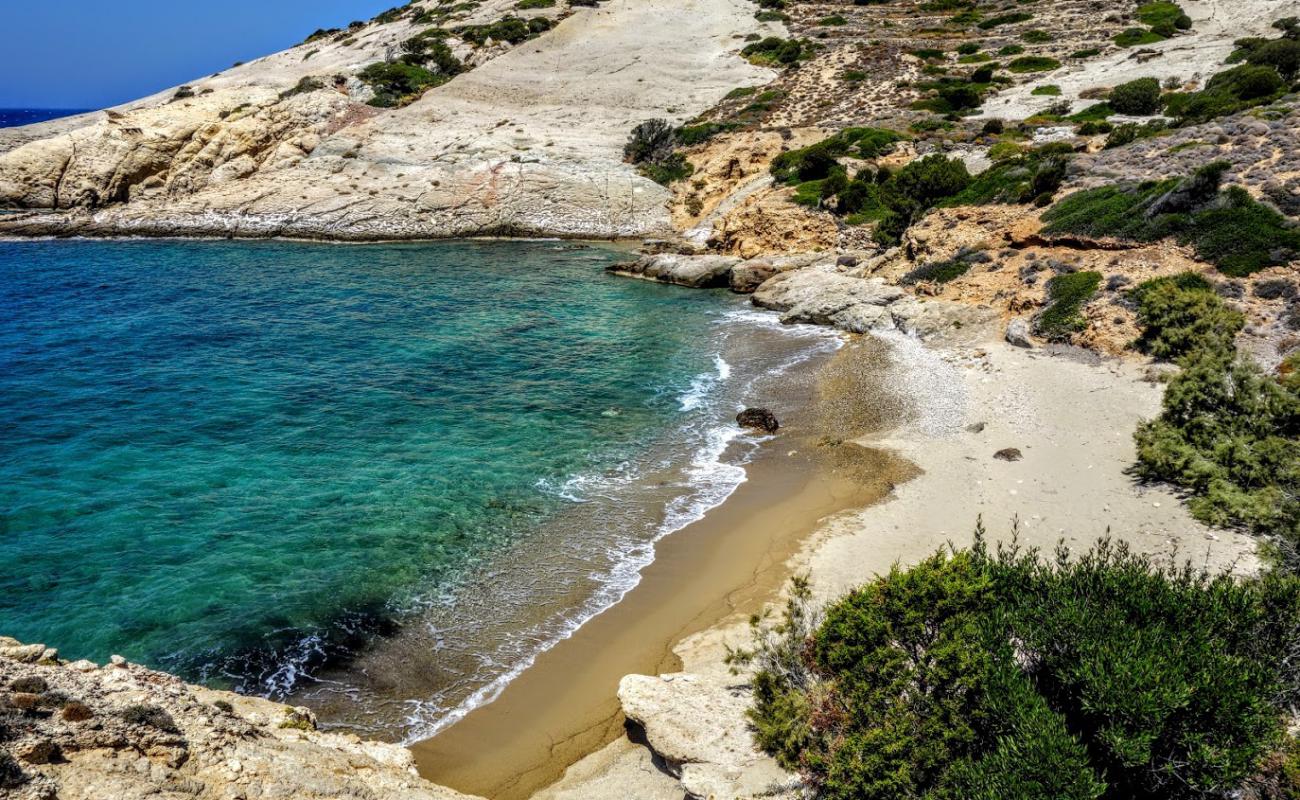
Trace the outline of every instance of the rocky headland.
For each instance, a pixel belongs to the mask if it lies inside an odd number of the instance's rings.
[[[116,656],[107,664],[60,660],[57,649],[0,636],[0,796],[24,800],[133,800],[137,798],[252,800],[259,798],[366,798],[370,800],[456,800],[467,796],[431,784],[417,776],[412,755],[400,746],[362,740],[353,734],[318,732],[315,716],[307,709],[187,684],[173,676],[147,669]]]

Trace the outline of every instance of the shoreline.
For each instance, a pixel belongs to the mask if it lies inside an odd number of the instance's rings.
[[[1177,495],[1166,487],[1139,485],[1124,472],[1133,461],[1133,426],[1158,411],[1162,385],[1147,380],[1145,364],[1136,360],[1089,360],[1072,351],[1024,350],[994,340],[935,346],[892,334],[887,337],[892,363],[886,378],[902,398],[912,398],[912,413],[898,426],[857,438],[857,443],[914,463],[920,474],[896,486],[882,501],[828,517],[778,569],[784,575],[807,574],[817,603],[828,603],[899,564],[908,565],[943,548],[969,546],[978,520],[983,520],[990,545],[1012,540],[1050,552],[1059,542],[1078,552],[1107,534],[1139,551],[1216,570],[1248,574],[1260,567],[1255,540],[1244,533],[1209,528],[1193,519]],[[675,668],[627,675],[620,685],[621,703],[644,737],[619,739],[572,765],[561,779],[535,796],[540,800],[577,800],[614,789],[638,800],[679,800],[683,796],[798,798],[800,783],[755,748],[744,712],[750,702],[746,677],[733,675],[724,661],[727,650],[750,643],[749,624],[735,613],[708,628],[682,637],[673,647]],[[1020,461],[999,461],[992,454],[1010,446],[1022,450]],[[849,346],[861,346],[872,337],[862,337]]]
[[[862,359],[859,347],[846,360],[843,349],[799,368],[789,395],[780,399],[786,427],[764,445],[747,466],[747,480],[702,518],[658,542],[654,561],[642,571],[640,582],[624,598],[537,658],[533,665],[509,683],[493,702],[478,707],[431,738],[410,746],[423,777],[466,793],[509,799],[527,797],[557,780],[571,764],[624,735],[624,721],[616,695],[618,681],[629,672],[671,670],[679,666],[671,648],[680,640],[740,613],[755,613],[774,597],[787,580],[785,565],[827,517],[879,501],[900,481],[916,474],[909,464],[886,453],[850,444],[826,445],[824,439],[847,440],[848,436],[827,436],[828,431],[864,433],[870,428],[883,429],[891,420],[840,416],[845,405],[829,377],[848,375],[854,391],[879,383],[875,366]]]

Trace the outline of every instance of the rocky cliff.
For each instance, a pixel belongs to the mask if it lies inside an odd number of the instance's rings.
[[[520,12],[512,0],[489,0],[450,7],[419,1],[343,31],[323,31],[296,47],[105,112],[0,132],[0,206],[48,212],[4,220],[11,233],[287,236],[359,240],[515,233],[599,237],[644,236],[669,230],[668,191],[623,163],[622,148],[630,128],[651,116],[682,121],[711,106],[735,86],[765,82],[773,74],[735,55],[739,38],[762,29],[746,0],[614,0],[592,7],[557,5]],[[427,91],[375,102],[376,81],[365,79],[367,66],[394,63],[404,52],[445,43],[454,78]],[[498,27],[503,20],[523,20],[523,27]]]
[[[0,636],[0,796],[22,800],[131,800],[149,797],[170,800],[255,800],[259,798],[402,800],[459,800],[467,797],[418,778],[410,752],[399,746],[361,740],[357,736],[319,732],[309,710],[185,684],[178,678],[129,663],[117,656],[102,667],[88,661],[62,662],[56,650]]]

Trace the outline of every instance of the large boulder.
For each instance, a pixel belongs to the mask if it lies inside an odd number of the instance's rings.
[[[780,427],[778,419],[770,410],[763,408],[749,408],[742,411],[737,415],[736,420],[740,426],[763,431],[770,434],[776,432]]]
[[[741,261],[738,257],[711,255],[686,255],[670,253],[645,255],[633,263],[613,265],[607,270],[615,274],[696,288],[710,288],[729,286],[732,269]]]

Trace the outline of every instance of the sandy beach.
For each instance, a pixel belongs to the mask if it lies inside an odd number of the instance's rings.
[[[854,339],[821,375],[821,386],[842,385],[824,396],[823,408],[838,405],[837,419],[874,403],[900,403],[888,413],[898,424],[857,438],[857,443],[912,463],[915,476],[872,505],[831,514],[808,535],[794,534],[803,544],[781,564],[765,566],[763,588],[771,590],[793,574],[807,573],[819,600],[830,600],[898,564],[910,564],[947,545],[969,545],[978,519],[982,518],[992,540],[1009,540],[1015,527],[1021,545],[1050,549],[1061,543],[1083,549],[1107,532],[1143,551],[1220,569],[1252,572],[1259,564],[1254,541],[1245,535],[1211,530],[1192,519],[1177,497],[1164,488],[1139,485],[1125,473],[1133,458],[1133,426],[1158,411],[1162,385],[1147,379],[1147,365],[1134,361],[1100,360],[1082,351],[1027,351],[991,340],[932,347],[901,335]],[[685,789],[692,796],[740,797],[784,794],[783,771],[752,748],[743,714],[749,695],[723,662],[727,646],[744,646],[749,636],[746,612],[722,617],[713,627],[687,626],[662,668],[623,681],[624,706],[634,705],[645,726],[574,763],[561,779],[536,796],[553,800],[617,794],[634,800],[677,800]],[[844,377],[866,372],[880,376],[882,393],[863,398]],[[864,371],[860,366],[878,361],[884,348],[889,364],[883,371]],[[1020,450],[1020,461],[1004,461],[993,456],[1006,447]],[[730,503],[719,512],[737,513]]]
[[[675,672],[681,665],[671,646],[734,615],[756,613],[776,594],[787,578],[787,564],[822,521],[835,514],[876,502],[915,473],[911,466],[889,454],[845,440],[895,424],[893,401],[880,390],[881,349],[872,354],[856,349],[850,362],[836,356],[820,359],[793,373],[773,403],[785,425],[747,468],[748,478],[723,505],[658,544],[654,563],[643,571],[640,583],[621,602],[542,655],[493,702],[480,707],[433,738],[412,746],[422,775],[463,792],[494,798],[523,798],[556,780],[574,761],[624,735],[624,719],[615,693],[620,679],[631,672]],[[842,391],[880,395],[875,403],[845,405]],[[841,368],[853,363],[851,375]]]

